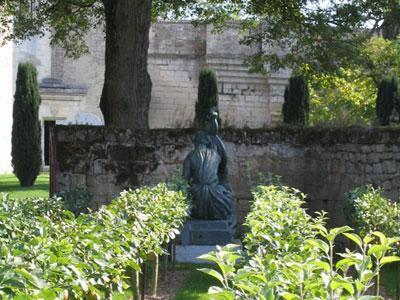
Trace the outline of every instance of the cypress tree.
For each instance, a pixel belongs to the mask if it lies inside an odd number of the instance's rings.
[[[378,120],[380,125],[389,125],[392,114],[395,108],[399,113],[398,92],[398,85],[397,78],[394,76],[388,77],[382,79],[379,86],[378,91],[376,102],[376,112]]]
[[[212,107],[218,107],[218,101],[219,103],[218,94],[218,90],[216,74],[211,68],[206,68],[201,70],[199,77],[198,98],[195,108],[195,125],[204,128],[207,122],[207,118]],[[222,119],[218,118],[218,123],[221,124],[221,120]]]
[[[309,93],[307,84],[302,74],[297,76],[293,76],[290,78],[288,87],[286,87],[284,97],[283,112],[283,119],[285,124],[296,125],[304,126],[308,124],[309,114]]]
[[[41,143],[41,129],[38,114],[40,102],[39,85],[38,87],[36,67],[29,63],[19,63],[16,84],[16,91],[14,96],[13,115],[12,138],[12,162],[14,173],[19,180],[21,186],[32,186],[39,174],[42,162]]]

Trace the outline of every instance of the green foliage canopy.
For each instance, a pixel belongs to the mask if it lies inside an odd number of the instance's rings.
[[[199,1],[196,7],[195,13],[200,21],[208,21],[221,26],[228,20],[239,19],[243,28],[249,32],[244,39],[244,43],[250,45],[257,43],[264,46],[248,60],[256,71],[268,71],[288,67],[296,70],[306,63],[310,65],[311,69],[315,72],[335,72],[341,67],[346,67],[363,64],[361,51],[365,42],[376,33],[390,40],[395,40],[400,31],[400,4],[398,0],[373,1],[337,1],[333,0],[327,1],[290,0],[280,1],[258,1],[254,0],[246,1],[225,1],[215,0],[207,2],[213,5],[208,5]]]
[[[310,123],[313,125],[330,125],[339,126],[362,125],[369,125],[374,124],[376,119],[375,108],[375,103],[377,95],[377,88],[384,77],[393,76],[400,76],[400,39],[390,40],[379,37],[372,37],[364,42],[361,49],[360,64],[356,66],[346,68],[340,67],[336,73],[330,73],[316,74],[306,63],[301,69],[308,79],[310,90]]]
[[[91,28],[104,27],[105,18],[106,0],[39,0],[35,1],[27,0],[0,0],[0,35],[4,42],[11,40],[21,41],[37,35],[41,36],[49,34],[52,45],[59,45],[63,47],[69,56],[77,57],[89,50],[86,44],[86,36]],[[194,1],[174,0],[160,1],[162,0],[154,0],[153,5],[152,16],[155,21],[159,17],[165,17],[169,16],[180,17],[186,9]]]
[[[384,77],[391,76],[395,76],[400,77],[400,36],[394,40],[389,40],[382,37],[374,37],[364,42],[361,52],[361,58],[362,62],[361,66],[363,71],[363,76],[371,78],[375,83],[377,87]]]
[[[191,18],[196,24],[206,22],[215,24],[217,29],[222,28],[229,20],[239,20],[243,28],[247,33],[243,41],[246,44],[262,43],[264,47],[250,59],[254,70],[265,70],[266,64],[270,70],[285,67],[298,68],[306,62],[316,71],[335,70],[339,67],[356,63],[362,49],[361,45],[375,33],[382,33],[391,40],[395,38],[399,32],[399,23],[400,5],[397,0],[373,1],[333,1],[288,0],[282,1],[234,0],[214,0],[210,1],[188,0],[153,0],[152,20],[160,18]],[[85,36],[91,27],[96,27],[103,23],[107,0],[39,0],[35,1],[25,0],[0,0],[0,13],[1,35],[7,39],[21,40],[39,34],[49,33],[53,44],[58,44],[64,47],[70,55],[76,56],[88,50],[85,41]],[[14,21],[14,31],[7,31]],[[270,49],[285,50],[280,53]]]
[[[362,125],[369,125],[373,123],[375,119],[375,102],[377,89],[373,80],[367,76],[359,69],[344,69],[342,68],[338,74],[310,74],[308,79],[310,90],[310,125],[317,125],[341,126]]]

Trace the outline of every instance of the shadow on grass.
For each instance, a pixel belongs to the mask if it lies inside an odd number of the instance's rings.
[[[7,192],[24,191],[48,191],[49,184],[41,184],[35,185],[32,187],[23,187],[11,185],[1,185],[0,183],[0,192]]]
[[[392,299],[395,299],[396,293],[396,286],[400,278],[400,274],[397,273],[400,272],[400,266],[396,266],[396,263],[392,263],[394,264],[389,264],[383,267],[383,270],[381,274],[381,280],[382,284],[390,297],[392,297]]]
[[[37,179],[35,184],[31,187],[21,187],[17,178],[13,175],[0,175],[0,193],[8,193],[11,198],[22,198],[45,197],[49,197],[49,178],[48,174],[41,174]]]
[[[208,291],[209,287],[213,286],[217,286],[220,284],[214,278],[195,269],[194,269],[184,281],[181,287],[173,299],[174,300],[209,300]],[[202,266],[197,267],[201,268]]]

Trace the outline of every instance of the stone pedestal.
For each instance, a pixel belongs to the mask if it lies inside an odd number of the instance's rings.
[[[228,221],[222,220],[193,220],[187,222],[184,227],[182,234],[182,246],[193,245],[211,245],[213,246],[218,245],[222,246],[233,242],[233,234],[232,230],[229,226]]]
[[[191,220],[186,223],[182,232],[181,241],[181,245],[177,245],[175,249],[175,258],[177,262],[184,263],[208,263],[205,261],[199,260],[198,257],[202,255],[216,250],[216,245],[223,246],[232,243],[238,243],[238,241],[234,241],[234,233],[230,227],[228,221],[222,220]]]
[[[217,249],[215,245],[214,246],[208,245],[189,245],[185,246],[181,245],[176,245],[175,248],[175,261],[179,263],[183,263],[206,264],[210,264],[211,262],[199,259],[200,256],[208,253],[212,251],[216,251]]]

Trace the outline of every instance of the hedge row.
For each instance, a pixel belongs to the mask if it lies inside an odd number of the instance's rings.
[[[363,238],[351,232],[351,228],[347,226],[328,230],[325,226],[325,215],[321,214],[316,218],[311,218],[301,206],[304,202],[304,195],[295,189],[279,186],[264,186],[256,188],[252,209],[246,220],[249,231],[245,238],[244,251],[238,250],[238,246],[229,245],[209,254],[202,256],[202,258],[217,263],[220,268],[220,272],[210,269],[201,269],[219,280],[222,287],[212,287],[209,291],[211,299],[269,299],[322,299],[383,299],[378,288],[373,296],[371,287],[377,281],[379,286],[380,271],[382,266],[390,262],[399,261],[399,257],[387,255],[399,239],[386,237],[380,232],[369,233]],[[335,241],[339,235],[353,242],[355,251],[348,250],[344,253],[334,253]]]
[[[5,195],[0,202],[0,299],[88,299],[111,298],[113,289],[121,291],[128,288],[132,280],[131,275],[140,271],[140,266],[150,254],[158,255],[164,253],[162,246],[177,234],[188,214],[188,207],[183,193],[172,191],[166,184],[160,184],[154,187],[145,187],[132,191],[125,191],[109,205],[102,208],[98,211],[76,217],[70,212],[63,209],[63,202],[59,199],[10,199]]]

